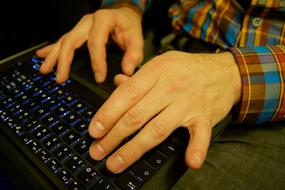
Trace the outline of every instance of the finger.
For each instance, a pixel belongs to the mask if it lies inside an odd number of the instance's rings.
[[[94,150],[91,149],[91,156],[96,160],[101,160],[121,143],[127,137],[133,134],[150,120],[162,110],[167,106],[168,100],[164,98],[166,96],[162,93],[158,93],[160,92],[160,88],[153,88],[150,92],[143,97],[140,101],[126,112],[108,133],[108,130],[100,131],[93,131],[93,136],[96,136],[97,139],[103,137],[99,142],[94,143]]]
[[[58,40],[54,45],[54,46],[51,50],[50,52],[45,59],[40,68],[40,72],[43,74],[47,74],[51,72],[55,65],[56,65],[59,51],[61,46],[61,40]]]
[[[100,83],[105,81],[107,71],[106,52],[106,46],[108,39],[109,35],[112,31],[115,26],[115,22],[114,21],[113,22],[111,16],[109,11],[108,14],[104,14],[104,10],[100,10],[102,11],[98,11],[94,14],[93,21],[93,25],[89,35],[88,44],[88,48],[91,60],[92,68],[95,76],[95,80]]]
[[[130,77],[126,75],[120,74],[119,74],[115,76],[114,81],[115,85],[118,86],[120,85],[129,79]]]
[[[210,142],[211,136],[211,128],[209,123],[205,120],[200,120],[194,121],[192,125],[188,128],[190,132],[190,139],[186,152],[186,157],[185,155],[186,162],[188,166],[194,169],[197,169],[201,167],[206,157],[206,156]]]
[[[79,22],[70,32],[66,34],[62,40],[62,43],[59,55],[57,69],[57,75],[56,82],[61,83],[68,79],[69,74],[71,65],[74,55],[75,50],[82,46],[85,41],[87,41],[88,36],[92,25],[92,16],[90,15],[85,15]]]
[[[97,112],[93,118],[89,126],[89,132],[92,137],[96,138],[99,133],[106,133],[125,113],[138,102],[139,102],[141,98],[147,94],[150,89],[152,89],[155,84],[156,80],[156,76],[152,74],[151,70],[142,68],[142,69],[124,83],[117,88],[112,94],[109,98],[101,107]]]
[[[122,67],[123,73],[130,76],[131,75],[134,73],[136,67],[142,62],[143,58],[143,38],[139,36],[135,35],[132,35],[136,37],[132,37],[132,36],[127,40],[130,41],[126,43],[126,47],[124,56],[122,62]]]
[[[164,140],[179,126],[180,122],[180,118],[174,119],[170,116],[177,114],[176,109],[172,109],[170,105],[162,112],[152,120],[130,141],[119,149],[113,154],[108,158],[106,164],[108,169],[114,173],[120,173],[136,161],[145,153],[162,142]]]
[[[47,56],[53,48],[54,48],[55,44],[51,44],[49,45],[48,45],[36,51],[36,55],[41,58],[43,58],[47,57]]]

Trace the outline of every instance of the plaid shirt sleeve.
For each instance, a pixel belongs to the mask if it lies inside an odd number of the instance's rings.
[[[101,7],[104,8],[118,7],[125,6],[129,7],[133,9],[137,12],[141,14],[145,11],[147,7],[149,7],[151,0],[102,0],[102,2]]]
[[[280,16],[285,14],[285,1],[279,0],[252,0],[247,3],[243,0],[204,1],[194,0],[183,0],[176,3],[170,9],[169,14],[172,19],[173,28],[179,32],[181,30],[185,31],[190,35],[194,37],[219,46],[224,49],[230,49],[233,53],[236,59],[240,72],[242,80],[242,98],[236,110],[236,122],[241,123],[241,122],[255,124],[271,121],[285,120],[285,93],[284,89],[285,69],[285,26],[284,17]],[[238,3],[243,1],[243,4]]]
[[[258,46],[254,47],[232,48],[231,49],[236,59],[240,72],[243,85],[241,102],[240,103],[236,120],[237,122],[250,123],[263,123],[269,121],[285,120],[285,89],[284,91],[285,83],[285,45],[277,45],[275,46]]]

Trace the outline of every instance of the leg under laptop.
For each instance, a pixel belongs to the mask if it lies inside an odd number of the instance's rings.
[[[285,122],[279,122],[281,123],[270,124],[259,126],[236,126],[232,125],[225,129],[225,131],[215,138],[209,150],[206,161],[200,170],[196,170],[188,169],[187,171],[176,184],[172,189],[175,190],[196,189],[240,189],[244,190],[263,189],[285,189],[285,183]]]

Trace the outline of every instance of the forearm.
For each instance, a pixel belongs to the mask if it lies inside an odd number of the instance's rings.
[[[246,123],[256,124],[271,121],[285,120],[285,93],[284,89],[285,85],[284,81],[285,79],[284,73],[285,69],[285,45],[278,45],[276,46],[263,46],[243,48],[230,48],[236,59],[240,71],[242,82],[242,95],[238,110],[238,113],[236,121]]]

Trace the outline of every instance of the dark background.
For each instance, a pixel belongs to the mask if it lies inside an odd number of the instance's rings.
[[[73,27],[80,19],[84,14],[92,12],[100,6],[100,0],[48,0],[44,1],[30,0],[25,1],[21,0],[4,0],[0,2],[0,60],[12,54],[45,41],[51,41],[55,40]]]

